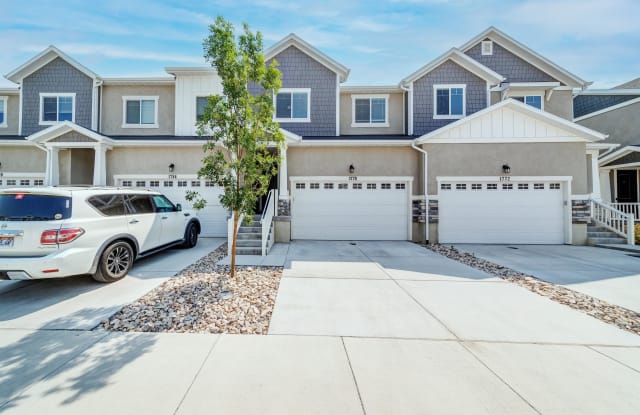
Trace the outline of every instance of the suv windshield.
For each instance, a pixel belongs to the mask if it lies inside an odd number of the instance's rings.
[[[0,220],[15,221],[39,221],[67,219],[71,216],[72,206],[70,197],[37,194],[23,193],[0,194]]]

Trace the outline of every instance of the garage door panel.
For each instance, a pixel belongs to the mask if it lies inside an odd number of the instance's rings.
[[[354,189],[351,185],[346,189],[337,189],[337,182],[334,189],[327,189],[321,188],[311,189],[307,183],[304,189],[297,189],[294,182],[293,190],[292,213],[292,239],[351,240],[408,240],[408,219],[409,209],[407,189],[382,189],[378,182],[375,189],[366,189],[366,183],[361,183],[364,189]]]
[[[442,190],[439,195],[439,239],[441,243],[511,243],[534,244],[564,244],[564,201],[563,192],[559,189],[551,189],[548,185],[543,189],[534,189],[532,185],[526,190],[487,190],[485,185],[482,190],[455,190],[455,186],[451,186],[452,190]]]

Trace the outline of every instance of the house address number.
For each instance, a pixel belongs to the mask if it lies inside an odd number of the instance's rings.
[[[510,182],[511,177],[509,176],[500,176],[499,178],[500,182]]]
[[[358,180],[357,176],[349,176],[349,181],[356,181]]]

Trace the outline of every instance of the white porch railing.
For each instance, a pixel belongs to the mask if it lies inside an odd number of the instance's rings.
[[[268,192],[266,205],[261,216],[262,238],[262,256],[266,256],[274,243],[274,236],[272,232],[270,232],[274,216],[277,214],[277,201],[278,199],[277,190],[273,189]]]
[[[594,200],[591,200],[591,217],[596,223],[627,239],[627,244],[634,245],[635,241],[634,236],[634,217],[632,214],[623,212],[612,207]]]
[[[640,203],[608,203],[611,207],[625,213],[634,215],[635,221],[640,221]]]
[[[228,255],[230,256],[232,252],[233,241],[234,231],[234,218],[235,214],[232,212],[230,217],[228,220],[228,239],[227,237],[228,243]],[[239,229],[244,219],[244,214],[241,214],[238,223],[239,225],[237,231],[236,229],[236,234]]]

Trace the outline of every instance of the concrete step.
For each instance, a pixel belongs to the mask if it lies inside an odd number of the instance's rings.
[[[620,237],[615,233],[610,231],[599,231],[595,232],[588,232],[587,235],[590,238],[616,238]]]
[[[238,239],[236,242],[236,246],[239,247],[261,247],[262,242],[260,239],[256,240],[252,240]]]
[[[587,228],[587,232],[607,232],[608,230],[607,228],[600,226],[592,225],[588,225]]]
[[[261,247],[256,248],[252,247],[236,247],[236,254],[239,255],[261,255],[262,253]]]
[[[242,226],[238,228],[238,233],[260,233],[260,235],[262,231],[262,227],[260,226]]]
[[[593,246],[603,248],[616,250],[633,253],[639,256],[640,256],[640,247],[636,245],[620,244],[597,244]]]
[[[238,241],[239,240],[255,240],[253,239],[261,240],[262,236],[262,232],[247,232],[241,233],[239,232],[237,236]]]
[[[604,238],[588,238],[587,241],[589,245],[593,245],[614,244],[626,244],[626,240],[625,238],[617,237],[612,238],[606,237],[602,237]]]

